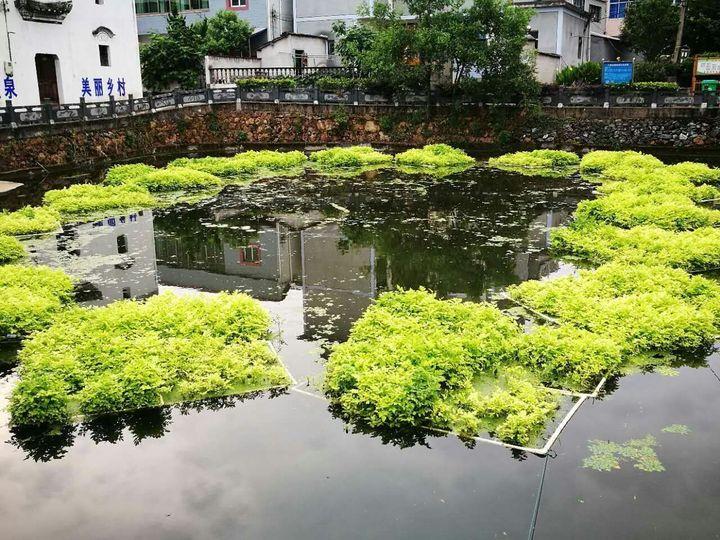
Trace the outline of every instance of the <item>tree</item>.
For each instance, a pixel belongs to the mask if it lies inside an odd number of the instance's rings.
[[[644,55],[649,60],[654,60],[663,55],[668,55],[672,53],[679,22],[679,7],[671,0],[633,0],[628,5],[621,36],[624,42],[633,50]]]
[[[683,43],[687,44],[694,54],[706,52],[720,52],[720,2],[707,0],[687,0],[686,24]]]
[[[202,43],[205,54],[213,55],[249,56],[249,39],[253,31],[252,27],[244,20],[238,18],[233,11],[220,11],[208,19],[203,26],[198,26],[199,33],[204,39]],[[195,23],[199,25],[203,23]]]

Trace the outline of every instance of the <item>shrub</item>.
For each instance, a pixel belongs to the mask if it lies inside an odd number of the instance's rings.
[[[216,176],[211,174],[190,168],[180,167],[171,167],[166,169],[153,171],[130,180],[131,185],[139,186],[153,192],[159,192],[189,190],[195,190],[222,185],[222,180]]]
[[[425,145],[422,149],[411,149],[397,155],[396,158],[398,164],[408,166],[431,168],[443,168],[474,164],[475,160],[463,151],[444,144]]]
[[[490,167],[503,168],[510,167],[547,169],[573,167],[579,165],[580,159],[575,153],[553,150],[535,150],[527,152],[516,152],[490,159],[488,163]]]
[[[336,147],[311,153],[310,158],[311,161],[323,167],[359,167],[371,165],[389,164],[394,160],[392,156],[375,150],[368,146],[353,146],[351,147]]]
[[[702,277],[691,277],[685,271],[659,266],[630,265],[615,263],[602,266],[595,271],[582,271],[578,277],[569,277],[545,282],[529,281],[511,288],[509,292],[514,299],[560,321],[614,340],[626,355],[654,350],[667,351],[697,348],[713,342],[717,331],[717,311],[720,286]]]
[[[0,337],[9,336],[23,336],[44,328],[59,311],[72,301],[73,286],[72,281],[64,272],[44,267],[33,267],[17,265],[0,266]]]
[[[53,209],[65,215],[80,215],[111,210],[130,209],[151,207],[157,202],[144,188],[137,186],[102,186],[87,184],[79,184],[64,189],[47,191],[43,201]]]
[[[580,85],[599,85],[601,82],[602,65],[598,62],[586,62],[575,66],[567,66],[556,73],[555,80],[556,84],[565,86]]]
[[[360,86],[361,80],[347,77],[325,76],[323,77],[319,77],[315,80],[314,84],[319,90],[328,92],[348,90]]]
[[[598,264],[617,261],[632,264],[642,264],[665,265],[692,271],[704,271],[720,267],[720,229],[705,227],[686,232],[673,232],[651,226],[643,226],[630,229],[623,229],[607,225],[577,229],[569,228],[554,229],[551,234],[553,253],[562,256],[572,256]]]
[[[18,211],[12,212],[0,211],[0,235],[20,235],[41,233],[54,231],[60,228],[60,219],[57,211],[44,207],[33,207],[27,206]]]
[[[178,297],[165,293],[144,302],[122,301],[100,308],[74,308],[59,315],[49,329],[33,336],[20,352],[20,382],[12,394],[10,408],[14,424],[53,423],[69,419],[77,409],[86,414],[98,414],[149,407],[186,400],[232,394],[288,384],[288,375],[265,343],[271,319],[257,302],[243,294],[222,294],[210,297]],[[50,414],[29,394],[48,380],[52,380],[53,397],[57,398]]]
[[[26,253],[22,244],[15,238],[8,236],[0,235],[0,264],[4,264],[10,262],[14,262],[25,257]]]
[[[238,88],[250,90],[257,89],[266,89],[275,86],[287,89],[293,89],[298,85],[294,78],[287,77],[269,78],[258,78],[249,78],[236,80],[236,84]]]
[[[117,165],[110,168],[107,172],[104,181],[105,185],[118,185],[130,183],[135,179],[146,174],[157,170],[155,167],[141,163],[135,164]]]

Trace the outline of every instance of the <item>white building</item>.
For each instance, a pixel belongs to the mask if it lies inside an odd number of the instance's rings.
[[[14,105],[37,105],[44,101],[59,103],[77,103],[82,96],[88,101],[107,101],[111,95],[120,100],[131,94],[137,97],[142,96],[142,88],[137,30],[133,3],[127,0],[0,0],[0,10],[4,10],[4,16],[0,13],[0,61],[4,70],[0,74],[4,80],[1,99],[12,99]]]

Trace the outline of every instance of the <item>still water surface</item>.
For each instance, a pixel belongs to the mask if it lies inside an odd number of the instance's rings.
[[[543,458],[480,443],[470,448],[457,439],[426,434],[354,433],[317,398],[296,393],[264,394],[110,417],[49,434],[12,431],[3,412],[0,438],[0,538],[8,538],[446,538],[668,538],[720,538],[720,430],[715,419],[720,411],[720,357],[696,358],[674,376],[641,373],[611,383],[602,398],[585,404],[563,433],[550,456]],[[95,222],[66,226],[60,234],[28,241],[35,262],[62,267],[82,283],[78,297],[89,305],[102,305],[125,297],[142,298],[168,289],[183,294],[237,290],[251,294],[272,312],[278,334],[275,345],[296,379],[314,381],[322,371],[324,344],[346,339],[349,328],[379,293],[398,287],[428,287],[442,296],[481,301],[511,284],[573,271],[548,255],[549,229],[565,222],[579,201],[592,196],[592,187],[578,180],[528,178],[477,169],[441,180],[381,171],[353,179],[309,175],[294,179],[275,178],[244,187],[229,186],[220,195],[199,204],[119,215]],[[648,474],[624,462],[619,470],[601,472],[581,467],[591,439],[623,442],[651,434],[657,438],[656,452],[666,471]],[[38,191],[19,191],[0,199],[0,205],[12,208],[34,199]],[[11,363],[0,374],[0,399],[5,399],[16,380]],[[661,432],[669,424],[686,424],[692,431],[686,435]]]

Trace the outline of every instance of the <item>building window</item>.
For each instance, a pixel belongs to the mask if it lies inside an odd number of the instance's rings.
[[[601,7],[596,5],[591,5],[589,11],[591,16],[591,20],[594,22],[599,23],[601,19]]]
[[[227,5],[228,9],[237,10],[243,10],[248,9],[248,0],[227,0]]]
[[[586,0],[574,0],[573,2],[574,6],[580,9],[584,9],[584,1]]]
[[[259,266],[261,263],[261,259],[260,244],[251,244],[244,247],[239,248],[239,261],[241,265]]]
[[[110,66],[110,51],[108,45],[99,45],[99,50],[100,66]]]
[[[135,0],[136,14],[155,14],[170,13],[171,3],[174,0]],[[196,11],[209,9],[209,0],[179,0],[177,3],[179,11]]]
[[[630,0],[610,0],[609,13],[609,19],[616,19],[625,18],[627,6]]]

